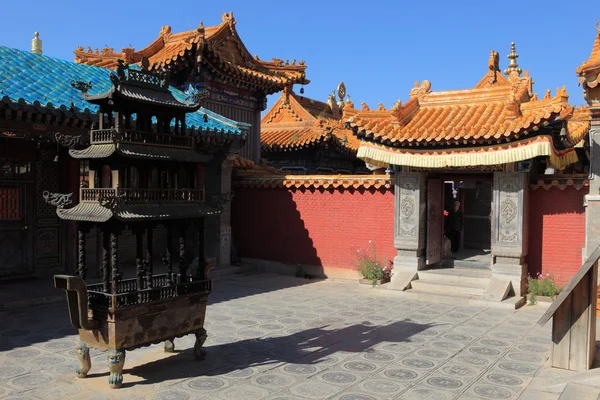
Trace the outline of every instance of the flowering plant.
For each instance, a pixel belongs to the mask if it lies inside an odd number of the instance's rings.
[[[560,291],[560,289],[557,285],[552,277],[549,273],[543,274],[539,272],[535,277],[528,276],[528,284],[529,304],[535,304],[536,296],[544,296],[553,297],[557,295]]]
[[[357,259],[356,264],[357,269],[364,279],[370,280],[374,287],[378,280],[388,279],[390,277],[392,269],[390,265],[383,265],[377,258],[376,248],[372,241],[369,241],[370,246],[370,250],[358,249],[356,255]]]

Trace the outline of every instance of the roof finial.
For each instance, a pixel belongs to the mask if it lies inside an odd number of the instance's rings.
[[[39,39],[39,32],[35,32],[34,35],[34,39],[32,39],[31,44],[31,52],[37,54],[42,54],[42,40]]]
[[[504,70],[504,74],[508,75],[513,71],[520,75],[522,71],[522,69],[518,68],[518,64],[517,64],[516,60],[519,56],[516,52],[515,42],[511,42],[511,51],[509,55],[507,56],[510,60],[508,68]]]
[[[490,58],[488,62],[488,69],[494,71],[499,71],[499,55],[497,51],[491,50]]]

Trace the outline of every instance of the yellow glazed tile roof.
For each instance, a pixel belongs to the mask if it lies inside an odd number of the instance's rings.
[[[321,175],[314,176],[296,175],[272,175],[270,176],[266,175],[261,177],[246,175],[239,175],[233,182],[235,186],[241,187],[264,188],[284,188],[307,189],[311,188],[318,189],[368,189],[372,188],[377,189],[390,189],[394,186],[389,175]]]
[[[122,59],[129,64],[140,64],[144,57],[148,59],[151,69],[157,69],[181,62],[189,62],[193,64],[199,60],[193,60],[192,55],[205,54],[201,61],[223,70],[231,77],[260,86],[275,87],[281,91],[285,85],[302,82],[309,83],[305,78],[306,65],[301,60],[297,65],[295,60],[291,63],[278,59],[271,61],[264,61],[255,56],[251,56],[239,37],[235,28],[235,20],[232,13],[223,13],[222,18],[222,24],[205,28],[201,23],[197,29],[173,34],[170,26],[163,26],[157,38],[146,47],[137,51],[133,48],[124,48],[119,52],[115,52],[113,48],[105,48],[93,51],[90,47],[86,51],[81,45],[74,50],[76,62],[112,69],[116,68],[118,59]]]
[[[559,88],[553,97],[549,89],[541,100],[532,91],[533,81],[527,72],[523,73],[516,63],[517,56],[513,42],[509,57],[510,63],[503,76],[499,69],[498,52],[492,51],[488,64],[488,71],[475,87],[470,89],[433,92],[429,81],[418,82],[410,92],[410,98],[404,105],[399,101],[389,110],[380,105],[377,110],[371,110],[364,102],[361,110],[344,107],[344,118],[362,141],[358,153],[358,157],[372,163],[384,166],[388,164],[437,168],[457,166],[500,164],[553,154],[552,161],[561,166],[577,160],[572,149],[561,150],[556,148],[549,133],[535,141],[537,131],[559,120],[567,121],[573,117],[577,117],[571,125],[572,142],[584,136],[589,128],[585,123],[585,111],[576,110],[568,104],[568,96],[565,88]],[[504,146],[512,142],[520,146]],[[492,153],[499,149],[499,154]]]
[[[346,128],[345,123],[342,119],[342,113],[333,99],[326,103],[297,95],[287,87],[270,110],[263,117],[261,123],[261,143],[264,151],[288,151],[307,147],[319,143],[326,142],[345,152],[356,154],[360,142],[357,137],[353,135],[352,130]]]

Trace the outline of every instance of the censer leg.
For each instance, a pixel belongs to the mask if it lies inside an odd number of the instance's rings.
[[[207,338],[207,333],[205,329],[201,328],[199,331],[195,332],[196,340],[194,347],[194,355],[197,360],[202,360],[204,359],[206,355],[206,351],[202,348]]]
[[[123,378],[122,373],[125,361],[125,350],[108,350],[108,364],[110,373],[109,378],[109,383],[111,388],[119,388],[122,386]]]
[[[175,352],[174,339],[175,338],[168,340],[167,339],[164,343],[164,351],[167,353],[173,353]]]
[[[77,376],[80,378],[86,378],[88,373],[91,368],[91,360],[89,352],[89,349],[84,341],[80,341],[76,346],[77,355],[80,362],[80,367],[77,367],[76,370]]]

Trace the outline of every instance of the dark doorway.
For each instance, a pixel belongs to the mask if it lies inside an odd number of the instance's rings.
[[[490,268],[491,260],[491,212],[493,196],[491,180],[473,177],[469,179],[455,180],[445,180],[444,190],[445,198],[445,215],[444,230],[446,238],[453,243],[449,252],[450,243],[446,243],[445,266],[462,267]],[[457,202],[459,209],[455,210]]]

